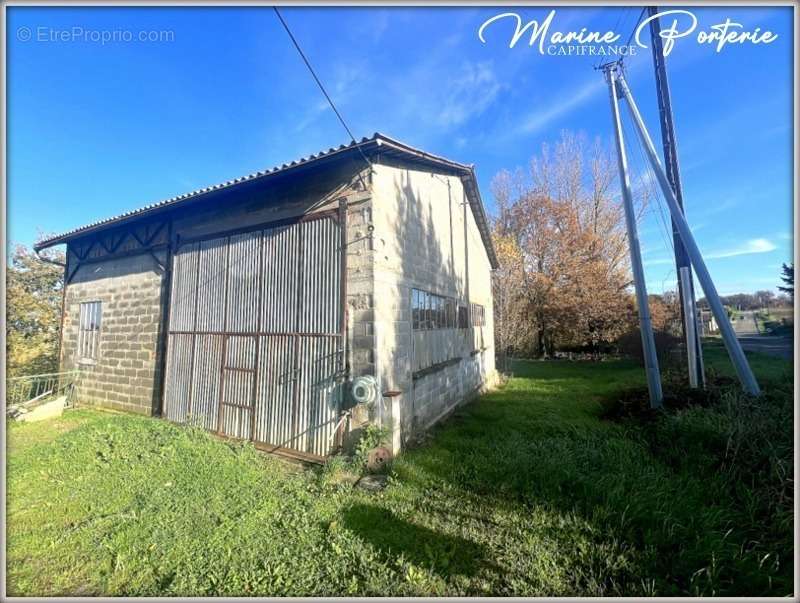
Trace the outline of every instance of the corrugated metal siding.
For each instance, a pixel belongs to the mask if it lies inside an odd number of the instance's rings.
[[[186,422],[188,412],[190,391],[192,383],[192,349],[193,335],[170,335],[168,350],[166,370],[165,399],[169,401],[165,408],[167,418],[176,422]]]
[[[254,392],[256,337],[252,336],[230,336],[226,338],[225,349],[225,360],[223,368],[223,379],[221,431],[226,435],[237,438],[250,439],[250,430],[253,396]]]
[[[183,337],[195,337],[195,363],[192,381],[192,394],[191,423],[209,430],[216,430],[218,417],[218,408],[217,401],[220,388],[220,383],[223,341],[223,335],[199,335]]]
[[[279,227],[211,239],[183,245],[174,256],[171,311],[165,396],[165,415],[172,421],[194,423],[228,436],[323,456],[328,455],[340,409],[343,344],[339,333],[341,309],[341,229],[335,218],[324,217]]]
[[[338,253],[331,253],[339,248],[339,228],[334,220],[317,220],[301,224],[303,271],[303,278],[298,331],[305,333],[337,333],[339,329],[339,305],[337,301],[339,290],[340,261]]]
[[[302,433],[298,446],[303,446],[306,451],[319,455],[327,454],[339,413],[341,388],[336,381],[337,369],[340,359],[339,340],[334,337],[309,337],[300,339],[300,401],[299,406],[300,424],[314,427]]]
[[[296,336],[270,336],[260,338],[260,348],[258,374],[258,389],[256,399],[256,425],[254,437],[256,441],[268,443],[282,447],[290,447],[292,438],[292,420],[295,396],[295,368]]]
[[[237,235],[230,237],[229,249],[227,307],[226,330],[236,332],[252,332],[258,330],[259,285],[261,278],[261,244],[262,232]]]
[[[261,330],[270,333],[288,333],[296,330],[298,305],[299,239],[300,228],[296,226],[284,226],[264,231],[262,295]]]
[[[170,329],[176,331],[190,331],[194,329],[195,311],[195,297],[199,289],[197,277],[198,276],[197,265],[200,256],[197,252],[199,243],[182,246],[174,255],[171,298]]]
[[[225,328],[225,322],[224,307],[227,283],[227,266],[229,252],[226,238],[218,238],[199,243],[199,274],[197,280],[196,330],[203,332],[223,332]],[[173,330],[179,330],[176,326]]]

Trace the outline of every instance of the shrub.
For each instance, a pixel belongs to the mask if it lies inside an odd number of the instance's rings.
[[[677,352],[681,343],[681,339],[670,332],[657,329],[654,333],[654,339],[659,365],[663,367],[675,366],[677,359]],[[643,363],[644,359],[642,343],[640,330],[638,328],[628,332],[619,338],[617,345],[620,354],[634,358]]]

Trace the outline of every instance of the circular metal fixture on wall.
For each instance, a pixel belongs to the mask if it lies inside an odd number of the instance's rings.
[[[353,399],[358,403],[369,403],[377,400],[378,394],[377,380],[371,375],[357,377],[352,384],[352,391]]]

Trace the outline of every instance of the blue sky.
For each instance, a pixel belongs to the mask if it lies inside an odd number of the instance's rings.
[[[184,192],[279,164],[347,141],[347,137],[311,79],[270,8],[14,8],[8,8],[8,241],[31,244],[39,232],[59,232]],[[523,40],[509,49],[510,24],[496,24],[487,30],[483,45],[476,32],[485,19],[510,9],[527,19],[544,19],[549,8],[285,8],[283,13],[357,137],[380,131],[425,150],[476,166],[485,203],[492,212],[491,180],[499,170],[524,167],[545,142],[554,142],[564,128],[611,142],[611,121],[606,88],[592,58],[543,56]],[[771,44],[729,44],[719,52],[688,37],[678,40],[668,60],[687,215],[721,294],[775,287],[782,263],[792,258],[792,9],[762,8],[691,8],[702,30],[730,18],[750,29],[761,27],[779,34]],[[639,225],[650,291],[675,288],[668,240],[655,203]],[[641,9],[588,7],[577,9],[558,8],[550,30],[616,30],[625,39]],[[628,60],[629,82],[660,150],[657,110],[649,49]],[[77,26],[87,31],[171,31],[172,42],[127,42],[57,41],[52,38]],[[632,147],[634,181],[645,168]],[[21,39],[20,28],[27,28],[33,39]]]

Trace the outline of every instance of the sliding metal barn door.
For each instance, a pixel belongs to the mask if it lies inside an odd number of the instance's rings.
[[[320,457],[329,454],[340,412],[344,359],[342,331],[342,263],[341,226],[335,217],[329,215],[276,226],[261,230],[182,244],[174,255],[164,408],[166,417],[172,421],[195,424],[230,437],[252,440],[260,445]]]

